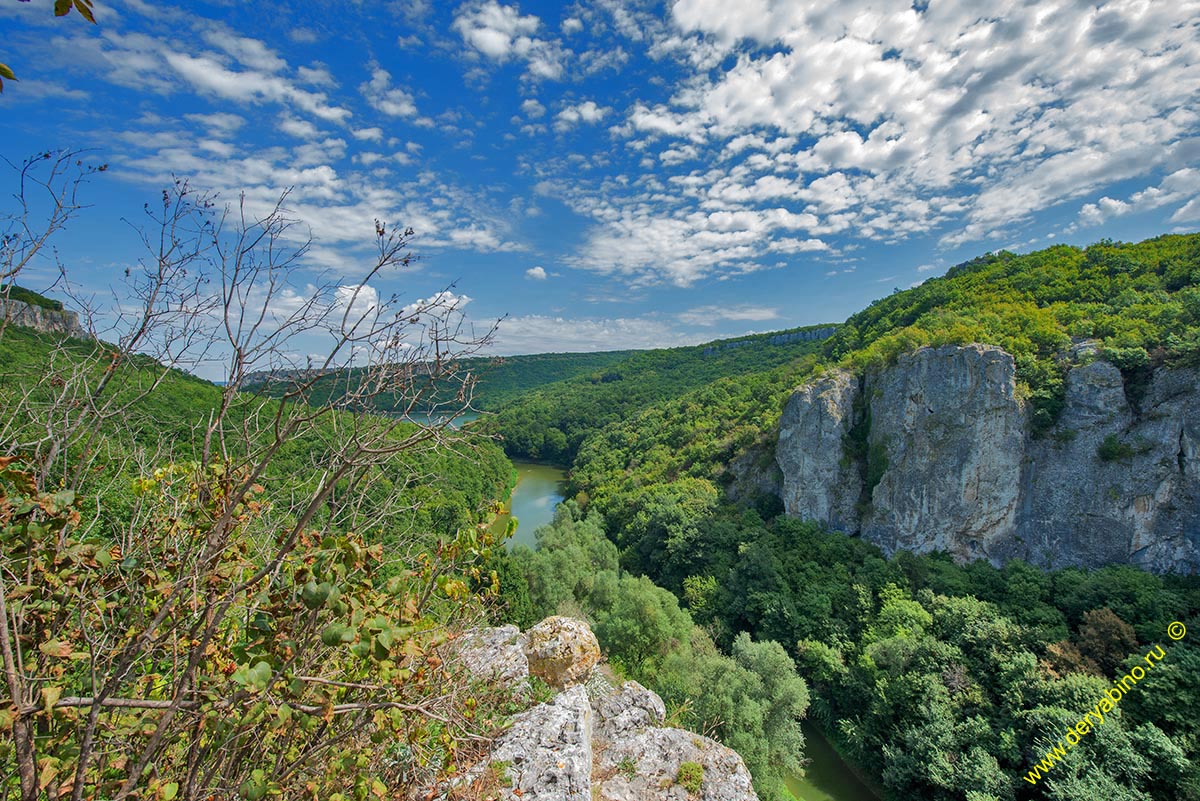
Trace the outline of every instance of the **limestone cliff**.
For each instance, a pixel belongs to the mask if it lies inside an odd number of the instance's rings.
[[[55,310],[27,303],[17,300],[0,298],[0,319],[8,324],[31,328],[46,333],[51,333],[81,339],[91,338],[79,323],[77,314],[67,310]]]
[[[514,626],[478,630],[464,638],[457,655],[466,668],[481,679],[522,689],[532,674],[561,690],[551,701],[538,704],[516,716],[510,728],[493,743],[487,758],[466,773],[457,784],[468,785],[499,772],[499,798],[517,801],[757,801],[748,772],[738,754],[708,738],[663,725],[666,710],[660,697],[633,681],[617,686],[593,671],[600,653],[594,636],[584,621],[552,616],[523,634]],[[700,766],[697,787],[688,788],[679,770],[688,761]]]
[[[782,475],[782,496],[787,513],[824,522],[879,544],[884,550],[947,551],[960,560],[986,558],[996,563],[1018,557],[1046,567],[1132,563],[1156,572],[1197,572],[1200,562],[1200,376],[1195,369],[1158,369],[1136,408],[1129,401],[1120,371],[1102,360],[1072,368],[1067,375],[1065,405],[1054,430],[1039,438],[1032,437],[1026,409],[1017,390],[1013,357],[997,347],[970,345],[924,348],[900,357],[895,365],[861,376],[835,370],[795,390],[782,417],[776,456]]]

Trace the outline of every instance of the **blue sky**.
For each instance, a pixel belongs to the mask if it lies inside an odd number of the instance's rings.
[[[261,205],[293,186],[289,205],[315,238],[303,269],[350,275],[371,242],[374,217],[416,229],[417,267],[378,278],[372,290],[416,300],[453,285],[472,319],[483,322],[508,315],[497,336],[498,353],[664,346],[845,318],[871,301],[991,249],[1025,250],[1108,237],[1131,240],[1200,226],[1200,2],[988,2],[952,0],[909,3],[776,0],[585,0],[581,2],[257,2],[97,0],[97,25],[52,17],[49,0],[0,7],[1,57],[20,77],[0,95],[0,154],[13,161],[49,147],[82,146],[111,168],[87,187],[92,209],[57,241],[61,257],[84,286],[100,292],[138,256],[138,242],[127,224],[175,173],[230,200],[242,192]],[[53,272],[45,262],[21,279],[36,290]]]

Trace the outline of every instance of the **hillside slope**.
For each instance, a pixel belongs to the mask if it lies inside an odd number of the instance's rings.
[[[680,397],[720,379],[765,372],[793,363],[820,348],[820,343],[837,329],[829,324],[723,340],[695,346],[641,351],[613,364],[599,374],[580,376],[545,386],[521,396],[486,422],[486,429],[503,435],[505,451],[511,456],[570,464],[587,437],[609,425],[617,425],[643,410]]]

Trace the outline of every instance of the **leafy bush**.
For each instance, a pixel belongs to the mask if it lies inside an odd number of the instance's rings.
[[[690,794],[699,794],[702,785],[704,774],[703,766],[696,762],[686,761],[680,764],[675,780],[678,785],[682,787]]]
[[[1130,445],[1121,441],[1117,434],[1109,434],[1097,448],[1097,455],[1101,460],[1106,462],[1117,461],[1123,461],[1132,457],[1134,453],[1134,448]]]

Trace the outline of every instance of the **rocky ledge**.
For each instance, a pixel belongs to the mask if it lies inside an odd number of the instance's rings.
[[[49,309],[12,299],[0,298],[0,319],[10,324],[34,329],[41,332],[55,334],[80,339],[88,339],[91,337],[81,325],[77,314],[71,311]]]
[[[560,691],[552,700],[534,706],[517,716],[508,730],[494,741],[489,758],[470,769],[461,781],[474,782],[489,772],[496,778],[498,797],[510,801],[757,801],[747,769],[737,753],[706,737],[663,725],[666,710],[660,697],[632,680],[618,687],[595,670],[600,655],[594,634],[583,620],[551,616],[523,634],[514,626],[478,630],[465,636],[459,646],[459,661],[476,677],[519,689],[527,688],[531,674]]]

